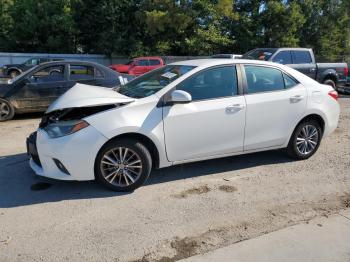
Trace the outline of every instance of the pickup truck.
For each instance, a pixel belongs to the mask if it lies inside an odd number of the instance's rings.
[[[117,64],[108,66],[111,68],[111,69],[120,73],[123,73],[131,75],[138,76],[146,73],[157,68],[164,66],[165,64],[162,58],[160,57],[137,57],[139,58],[134,58],[134,59],[125,64]]]
[[[29,59],[23,63],[19,64],[7,64],[0,68],[1,73],[0,71],[1,76],[13,78],[26,71],[33,67],[46,62],[58,61],[62,61],[63,59],[50,58],[42,57],[34,57]]]
[[[313,51],[312,49],[304,48],[258,48],[250,51],[243,55],[242,59],[249,59],[270,61],[278,63],[287,65],[297,70],[323,84],[329,85],[336,89],[343,90],[346,85],[348,72],[348,65],[345,63],[316,63]]]

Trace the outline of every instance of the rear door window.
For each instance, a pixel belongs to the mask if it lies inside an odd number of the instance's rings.
[[[277,69],[268,67],[258,66],[246,65],[244,66],[248,87],[248,94],[258,93],[265,92],[276,91],[285,89],[284,78],[281,71]]]
[[[292,59],[290,51],[282,51],[277,54],[276,55],[273,59],[273,63],[274,62],[282,64],[292,64]]]
[[[94,79],[94,67],[90,66],[82,65],[70,65],[70,79],[74,81],[79,80],[90,80]]]
[[[312,61],[311,56],[309,51],[292,51],[293,59],[293,63],[296,64],[305,64],[312,63]]]
[[[285,74],[283,74],[285,86],[286,89],[291,88],[297,85],[299,83],[296,80],[289,76]]]

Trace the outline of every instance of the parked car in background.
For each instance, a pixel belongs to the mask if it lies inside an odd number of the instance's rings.
[[[216,55],[212,55],[211,58],[220,58],[235,59],[243,57],[241,56],[243,55],[235,54],[214,54]]]
[[[312,49],[302,48],[258,48],[245,53],[242,58],[247,59],[252,59],[259,60],[270,61],[289,66],[297,70],[323,84],[330,85],[335,89],[342,88],[346,85],[348,73],[348,65],[345,63],[316,63],[313,51]]]
[[[286,148],[290,156],[300,160],[309,158],[316,152],[323,138],[333,132],[337,127],[340,109],[337,99],[337,92],[329,86],[322,85],[299,72],[289,67],[268,62],[233,59],[201,59],[173,63],[143,75],[114,90],[90,86],[74,87],[62,96],[51,105],[44,116],[37,131],[30,136],[27,147],[30,158],[30,165],[37,175],[63,180],[97,180],[110,189],[120,191],[131,191],[142,185],[148,178],[152,168],[160,168],[183,163],[267,150]],[[98,97],[93,97],[96,92],[102,94]]]
[[[132,60],[125,64],[118,64],[109,66],[111,69],[120,73],[123,73],[131,75],[138,76],[146,73],[160,67],[164,66],[165,64],[162,58],[160,57],[139,57]]]
[[[0,74],[4,77],[8,77],[13,78],[28,70],[33,67],[46,62],[57,61],[61,61],[64,59],[52,58],[47,58],[37,57],[35,58],[31,58],[24,62],[25,63],[17,64],[8,64],[3,66],[0,70],[2,71]]]
[[[58,62],[50,62],[39,65],[16,77],[11,80],[6,84],[0,84],[0,121],[11,120],[16,113],[37,112],[41,112],[46,110],[51,103],[77,83],[108,87],[115,87],[126,82],[134,77],[117,73],[105,66],[95,63],[90,62],[68,61],[62,61]],[[98,100],[98,93],[96,98]]]

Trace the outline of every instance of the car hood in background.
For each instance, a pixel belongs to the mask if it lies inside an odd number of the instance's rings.
[[[110,88],[80,84],[78,83],[61,96],[50,105],[46,113],[69,108],[86,107],[98,106],[114,104],[121,104],[133,102],[135,99],[122,95]]]

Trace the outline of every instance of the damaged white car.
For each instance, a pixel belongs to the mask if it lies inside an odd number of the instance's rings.
[[[266,150],[285,148],[292,157],[305,160],[315,153],[323,137],[330,134],[337,127],[339,115],[339,105],[337,101],[337,93],[331,87],[323,85],[288,67],[270,62],[222,59],[180,61],[157,69],[113,90],[104,88],[78,84],[53,103],[46,112],[37,131],[27,139],[27,148],[32,169],[39,175],[62,180],[97,180],[112,190],[121,191],[132,191],[144,183],[153,168],[160,168],[182,163]]]

